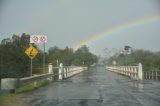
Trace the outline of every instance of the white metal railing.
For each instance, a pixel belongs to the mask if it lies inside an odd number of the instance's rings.
[[[87,70],[87,67],[79,67],[75,66],[71,66],[69,67],[60,67],[59,70],[59,74],[57,75],[59,75],[58,79],[60,80],[70,77],[79,73],[85,70]]]
[[[123,75],[128,76],[134,79],[137,79],[142,80],[143,78],[142,68],[142,64],[140,63],[136,66],[106,66],[106,68],[107,70],[115,72]]]
[[[16,89],[17,89],[22,86],[30,82],[35,82],[41,80],[51,80],[51,81],[55,79],[56,76],[58,78],[56,79],[62,80],[66,78],[70,77],[81,72],[88,69],[86,68],[88,67],[80,67],[74,66],[62,67],[64,66],[58,67],[53,67],[52,64],[49,64],[48,69],[48,73],[46,74],[36,75],[28,77],[22,78],[16,79],[18,78],[5,78],[1,80],[1,89],[16,91]]]
[[[160,78],[160,71],[156,70],[152,71],[144,71],[143,73],[143,77],[144,79],[155,80],[159,80]]]
[[[86,68],[88,67],[64,67],[63,70],[63,77],[66,78],[70,77],[81,72],[88,69]]]

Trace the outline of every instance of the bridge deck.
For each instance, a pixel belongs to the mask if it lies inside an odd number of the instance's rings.
[[[117,105],[120,106],[140,106],[144,105],[145,106],[160,106],[160,82],[148,81],[138,81],[130,80],[129,78],[119,75],[115,73],[111,72],[105,70],[104,67],[97,67],[87,71],[85,71],[73,77],[60,82],[55,82],[49,85],[21,96],[20,99],[24,101],[23,103],[28,106],[36,105],[39,106],[113,106]]]

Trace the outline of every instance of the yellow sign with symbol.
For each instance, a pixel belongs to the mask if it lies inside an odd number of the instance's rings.
[[[29,58],[33,59],[38,53],[38,51],[35,47],[34,48],[31,44],[30,47],[26,49],[25,53],[29,56]]]

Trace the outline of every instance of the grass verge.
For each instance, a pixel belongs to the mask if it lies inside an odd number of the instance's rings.
[[[0,95],[0,103],[4,101],[9,100],[12,98],[16,96],[16,94],[4,94]]]
[[[29,83],[23,86],[18,89],[17,93],[23,93],[31,91],[37,89],[50,83],[52,81],[46,80],[40,80],[38,81]]]
[[[0,95],[0,104],[4,102],[6,102],[10,100],[11,99],[15,98],[17,95],[31,91],[32,91],[41,87],[49,84],[50,83],[52,82],[48,80],[40,80],[38,81],[28,83],[25,85],[19,88],[15,94],[4,94]]]

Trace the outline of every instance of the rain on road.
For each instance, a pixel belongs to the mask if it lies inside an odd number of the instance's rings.
[[[97,66],[72,77],[62,81],[56,81],[46,86],[34,91],[25,94],[19,99],[24,100],[26,101],[22,103],[24,104],[22,105],[29,106],[160,106],[160,82],[156,81],[147,80],[141,81],[131,80],[130,78],[105,70],[105,68],[101,66]]]

